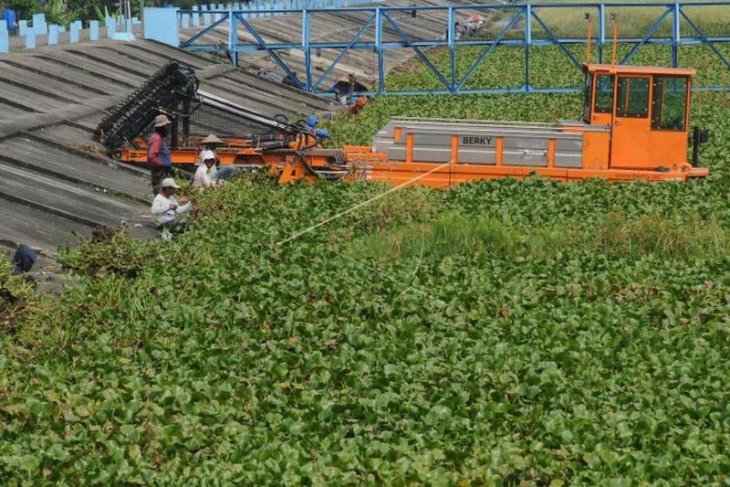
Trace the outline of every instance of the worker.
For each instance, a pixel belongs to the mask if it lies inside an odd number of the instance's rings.
[[[461,32],[462,30],[461,25],[459,21],[455,21],[454,28],[454,40],[459,40],[461,37]],[[444,40],[448,40],[449,35],[449,31],[447,26],[445,37]]]
[[[179,205],[175,196],[175,192],[179,187],[173,178],[164,178],[160,183],[160,192],[155,197],[151,206],[151,213],[155,218],[156,228],[161,231],[161,236],[163,240],[169,240],[173,234],[181,233],[189,228],[189,222],[184,221],[183,217],[189,213],[192,208],[192,201],[183,205]]]
[[[298,88],[301,84],[299,81],[298,77],[298,73],[295,71],[294,71],[287,73],[287,74],[282,80],[282,84]]]
[[[465,28],[465,33],[467,37],[471,36],[475,34],[486,24],[486,20],[482,16],[478,15],[473,15],[468,18]]]
[[[38,256],[37,252],[29,246],[25,244],[21,244],[17,248],[13,256],[12,261],[14,265],[13,274],[16,275],[30,272]]]
[[[219,138],[214,134],[210,134],[201,141],[202,147],[201,151],[199,152],[197,166],[203,163],[202,155],[207,151],[212,151],[215,157],[215,165],[211,168],[210,173],[211,179],[214,181],[225,181],[230,179],[235,172],[235,168],[231,166],[221,167],[221,162],[217,150],[219,147],[225,145],[225,142]]]
[[[211,134],[206,137],[200,142],[202,147],[198,155],[198,161],[196,164],[196,166],[200,165],[203,161],[202,157],[205,152],[211,151],[215,155],[217,160],[217,149],[226,143],[215,135],[216,134]]]
[[[151,173],[151,179],[153,190],[155,195],[159,194],[160,190],[160,181],[171,176],[172,162],[169,147],[166,140],[168,128],[171,124],[170,120],[164,114],[160,114],[155,118],[154,127],[148,146],[148,163]]]
[[[202,163],[199,164],[194,177],[193,187],[206,189],[215,186],[218,184],[218,180],[211,175],[211,172],[215,170],[216,158],[215,154],[210,150],[204,150],[201,155]]]
[[[353,103],[350,107],[350,114],[355,115],[359,114],[366,104],[367,104],[368,100],[366,96],[357,96],[353,98]]]
[[[359,92],[368,91],[368,88],[360,82],[358,82],[354,73],[350,73],[346,78],[341,78],[334,84],[330,90],[334,93],[338,104],[342,105],[346,105],[350,102],[353,95]]]
[[[3,10],[2,19],[6,21],[6,25],[7,31],[11,34],[15,34],[18,26],[17,19],[17,11],[11,8],[7,7]]]
[[[319,138],[330,138],[331,136],[329,132],[323,129],[317,128],[319,122],[319,118],[315,115],[311,115],[307,117],[306,122],[307,127],[309,128],[312,134]]]

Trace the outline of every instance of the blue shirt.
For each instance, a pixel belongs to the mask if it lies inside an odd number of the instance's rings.
[[[171,168],[172,164],[170,150],[167,143],[163,138],[160,151],[158,156],[163,163],[163,167],[167,168]]]
[[[3,12],[3,18],[6,22],[8,31],[14,31],[17,26],[17,14],[15,10],[11,9],[5,9]]]

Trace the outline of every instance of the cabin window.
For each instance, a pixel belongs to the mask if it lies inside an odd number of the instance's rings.
[[[592,83],[592,74],[587,72],[585,77],[584,100],[584,118],[585,122],[590,123],[591,109]]]
[[[599,74],[596,79],[596,88],[595,95],[594,112],[599,113],[611,113],[613,109],[614,75],[604,74]]]
[[[645,118],[648,116],[649,96],[649,77],[619,77],[618,86],[617,116],[627,118]]]
[[[657,130],[665,130],[684,131],[685,127],[688,81],[687,77],[655,76],[653,84],[652,121],[652,129]]]

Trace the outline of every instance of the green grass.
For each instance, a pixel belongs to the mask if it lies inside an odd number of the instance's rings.
[[[7,252],[0,251],[0,334],[5,333],[12,332],[16,329],[18,322],[27,302],[33,298],[33,287],[29,281],[21,277],[12,276],[13,266],[10,261],[10,256]]]
[[[199,228],[165,245],[126,241],[86,246],[63,257],[83,276],[80,287],[34,306],[14,333],[3,335],[0,376],[0,474],[24,482],[192,484],[218,479],[223,483],[283,485],[383,484],[628,484],[632,482],[673,485],[722,483],[727,471],[728,368],[728,233],[730,218],[727,195],[711,182],[664,184],[589,182],[571,185],[537,179],[475,183],[444,191],[409,188],[281,248],[274,243],[307,226],[384,190],[380,185],[334,183],[286,186],[240,180],[203,198]]]
[[[534,3],[533,10],[555,34],[561,37],[580,38],[587,38],[587,22],[584,14],[590,14],[592,21],[592,33],[595,40],[598,35],[598,9],[581,7],[551,8],[540,8],[538,3],[554,3],[547,1]],[[615,14],[618,25],[618,36],[630,38],[643,37],[647,30],[665,11],[666,7],[613,7],[610,3],[620,3],[608,1],[606,5],[606,39],[611,40],[613,33],[613,27],[610,16]],[[730,34],[730,9],[726,6],[692,6],[684,3],[682,11],[707,35],[726,36]],[[662,22],[654,35],[656,37],[671,37],[672,31],[673,13],[670,13]],[[496,25],[490,25],[485,34],[493,38],[501,29],[499,20],[509,20],[511,16],[508,10],[498,16]],[[698,34],[685,19],[680,18],[680,36],[694,36]],[[538,38],[548,38],[547,32],[533,19],[533,35]],[[522,20],[515,28],[525,28]],[[576,0],[575,2],[560,2],[568,4],[580,2]]]
[[[347,254],[354,258],[376,259],[391,263],[403,259],[440,259],[456,255],[471,254],[508,259],[527,258],[546,259],[555,258],[564,253],[579,252],[591,252],[617,258],[626,257],[639,260],[649,255],[665,258],[683,259],[717,257],[730,254],[730,232],[718,222],[695,218],[688,221],[676,221],[655,213],[646,214],[636,219],[629,218],[622,212],[610,213],[587,227],[578,220],[570,219],[548,226],[540,226],[534,229],[518,227],[506,224],[495,218],[484,218],[469,214],[445,211],[433,220],[391,229],[370,235],[352,245]]]

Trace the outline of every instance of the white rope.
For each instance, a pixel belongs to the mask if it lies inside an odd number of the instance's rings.
[[[298,238],[324,225],[358,209],[382,198],[393,192],[397,191],[418,180],[443,168],[451,164],[451,160],[409,180],[384,192],[373,197],[335,215],[296,233],[285,239],[277,243],[276,245],[282,245]]]

